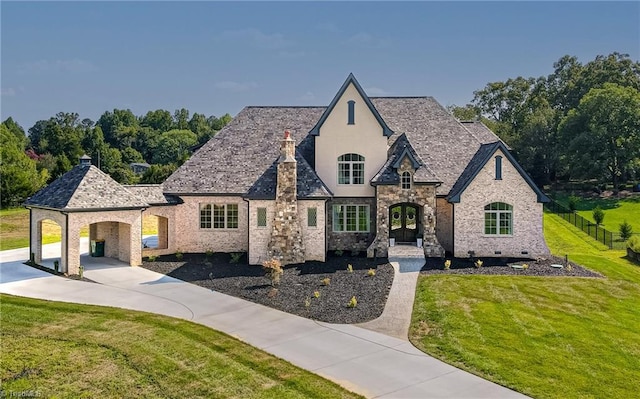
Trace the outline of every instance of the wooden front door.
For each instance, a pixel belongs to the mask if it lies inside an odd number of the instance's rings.
[[[396,242],[403,243],[413,243],[416,241],[418,230],[418,220],[419,214],[417,206],[409,204],[400,204],[391,207],[389,217],[391,226],[390,227],[390,238],[395,238]]]

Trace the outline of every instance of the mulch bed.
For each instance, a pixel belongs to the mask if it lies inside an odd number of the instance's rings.
[[[550,267],[554,264],[564,265],[564,259],[553,256],[548,256],[543,258],[533,259],[501,258],[482,258],[483,263],[481,267],[476,267],[473,260],[468,258],[451,258],[451,265],[449,270],[444,270],[444,259],[428,258],[426,264],[421,271],[421,274],[448,274],[471,275],[516,275],[531,276],[588,277],[595,277],[602,278],[602,275],[570,261],[568,263],[571,267],[569,268],[565,265],[562,269]],[[514,269],[510,265],[524,265],[528,265],[528,269]]]
[[[375,319],[381,315],[385,305],[393,279],[394,271],[387,259],[368,259],[363,256],[335,256],[327,257],[326,262],[311,262],[285,266],[279,286],[275,290],[261,266],[249,266],[244,256],[236,263],[230,263],[231,258],[229,254],[217,253],[207,258],[204,254],[184,254],[180,261],[173,255],[160,256],[151,263],[145,258],[142,267],[160,273],[216,291],[311,319],[333,323],[346,324],[359,323]],[[357,298],[357,306],[353,308],[346,307],[353,295]],[[370,268],[375,270],[375,276],[367,276]],[[330,279],[329,285],[323,285],[322,280],[326,278]],[[352,264],[353,272],[349,273],[346,267]],[[318,292],[319,297],[315,297],[314,292]]]
[[[82,278],[78,275],[69,275],[61,272],[57,272],[51,268],[27,261],[23,263],[23,264],[48,273],[58,276],[70,279],[71,280],[75,280],[93,283],[96,282],[83,276]]]

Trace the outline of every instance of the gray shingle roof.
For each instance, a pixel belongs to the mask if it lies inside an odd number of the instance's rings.
[[[401,134],[395,141],[388,151],[388,157],[386,162],[377,174],[372,178],[371,183],[375,185],[380,184],[398,184],[400,181],[400,177],[397,171],[398,164],[406,155],[410,160],[414,165],[413,166],[416,170],[413,176],[413,181],[417,183],[439,183],[441,182],[432,170],[424,163],[411,144],[405,134]]]
[[[497,150],[501,150],[509,161],[513,164],[516,169],[529,185],[536,194],[538,202],[549,202],[550,200],[535,184],[528,174],[522,168],[508,150],[505,144],[499,140],[495,142],[481,145],[456,182],[447,197],[448,200],[455,203],[460,202],[460,196],[480,171],[486,164]]]
[[[94,166],[88,166],[78,165],[44,188],[25,201],[24,205],[38,207],[66,210],[115,209],[142,208],[148,206],[146,202],[118,183],[109,176]]]
[[[328,198],[332,196],[331,192],[320,179],[315,172],[303,157],[300,152],[296,151],[297,171],[297,198],[301,199],[308,198]],[[277,159],[272,164],[255,183],[248,191],[245,198],[254,199],[275,199],[277,182]]]
[[[502,141],[498,136],[485,125],[480,121],[460,121],[460,123],[476,137],[482,143],[491,143],[497,141]]]
[[[326,107],[246,107],[234,119],[200,149],[164,182],[165,193],[176,194],[245,194],[272,164],[279,155],[281,138],[285,130],[289,130],[293,139],[298,143],[302,141],[320,117]]]
[[[178,204],[182,202],[179,197],[174,196],[163,193],[163,186],[160,184],[140,184],[138,185],[125,185],[124,187],[146,203],[150,205],[169,205]]]

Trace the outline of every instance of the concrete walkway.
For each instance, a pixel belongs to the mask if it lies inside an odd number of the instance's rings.
[[[86,268],[85,276],[100,284],[70,280],[49,274],[22,264],[17,252],[1,254],[3,261],[0,265],[0,292],[14,295],[68,302],[112,306],[156,313],[190,320],[229,334],[292,363],[336,382],[349,389],[371,398],[520,398],[524,396],[437,360],[419,351],[404,339],[400,339],[351,325],[337,325],[313,321],[219,293],[137,267],[129,267],[112,259],[83,257],[81,262]],[[29,256],[25,249],[23,259]]]

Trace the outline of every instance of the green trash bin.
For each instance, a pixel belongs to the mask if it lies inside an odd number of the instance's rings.
[[[105,241],[103,240],[92,240],[91,243],[91,256],[94,257],[104,257],[104,251]]]

